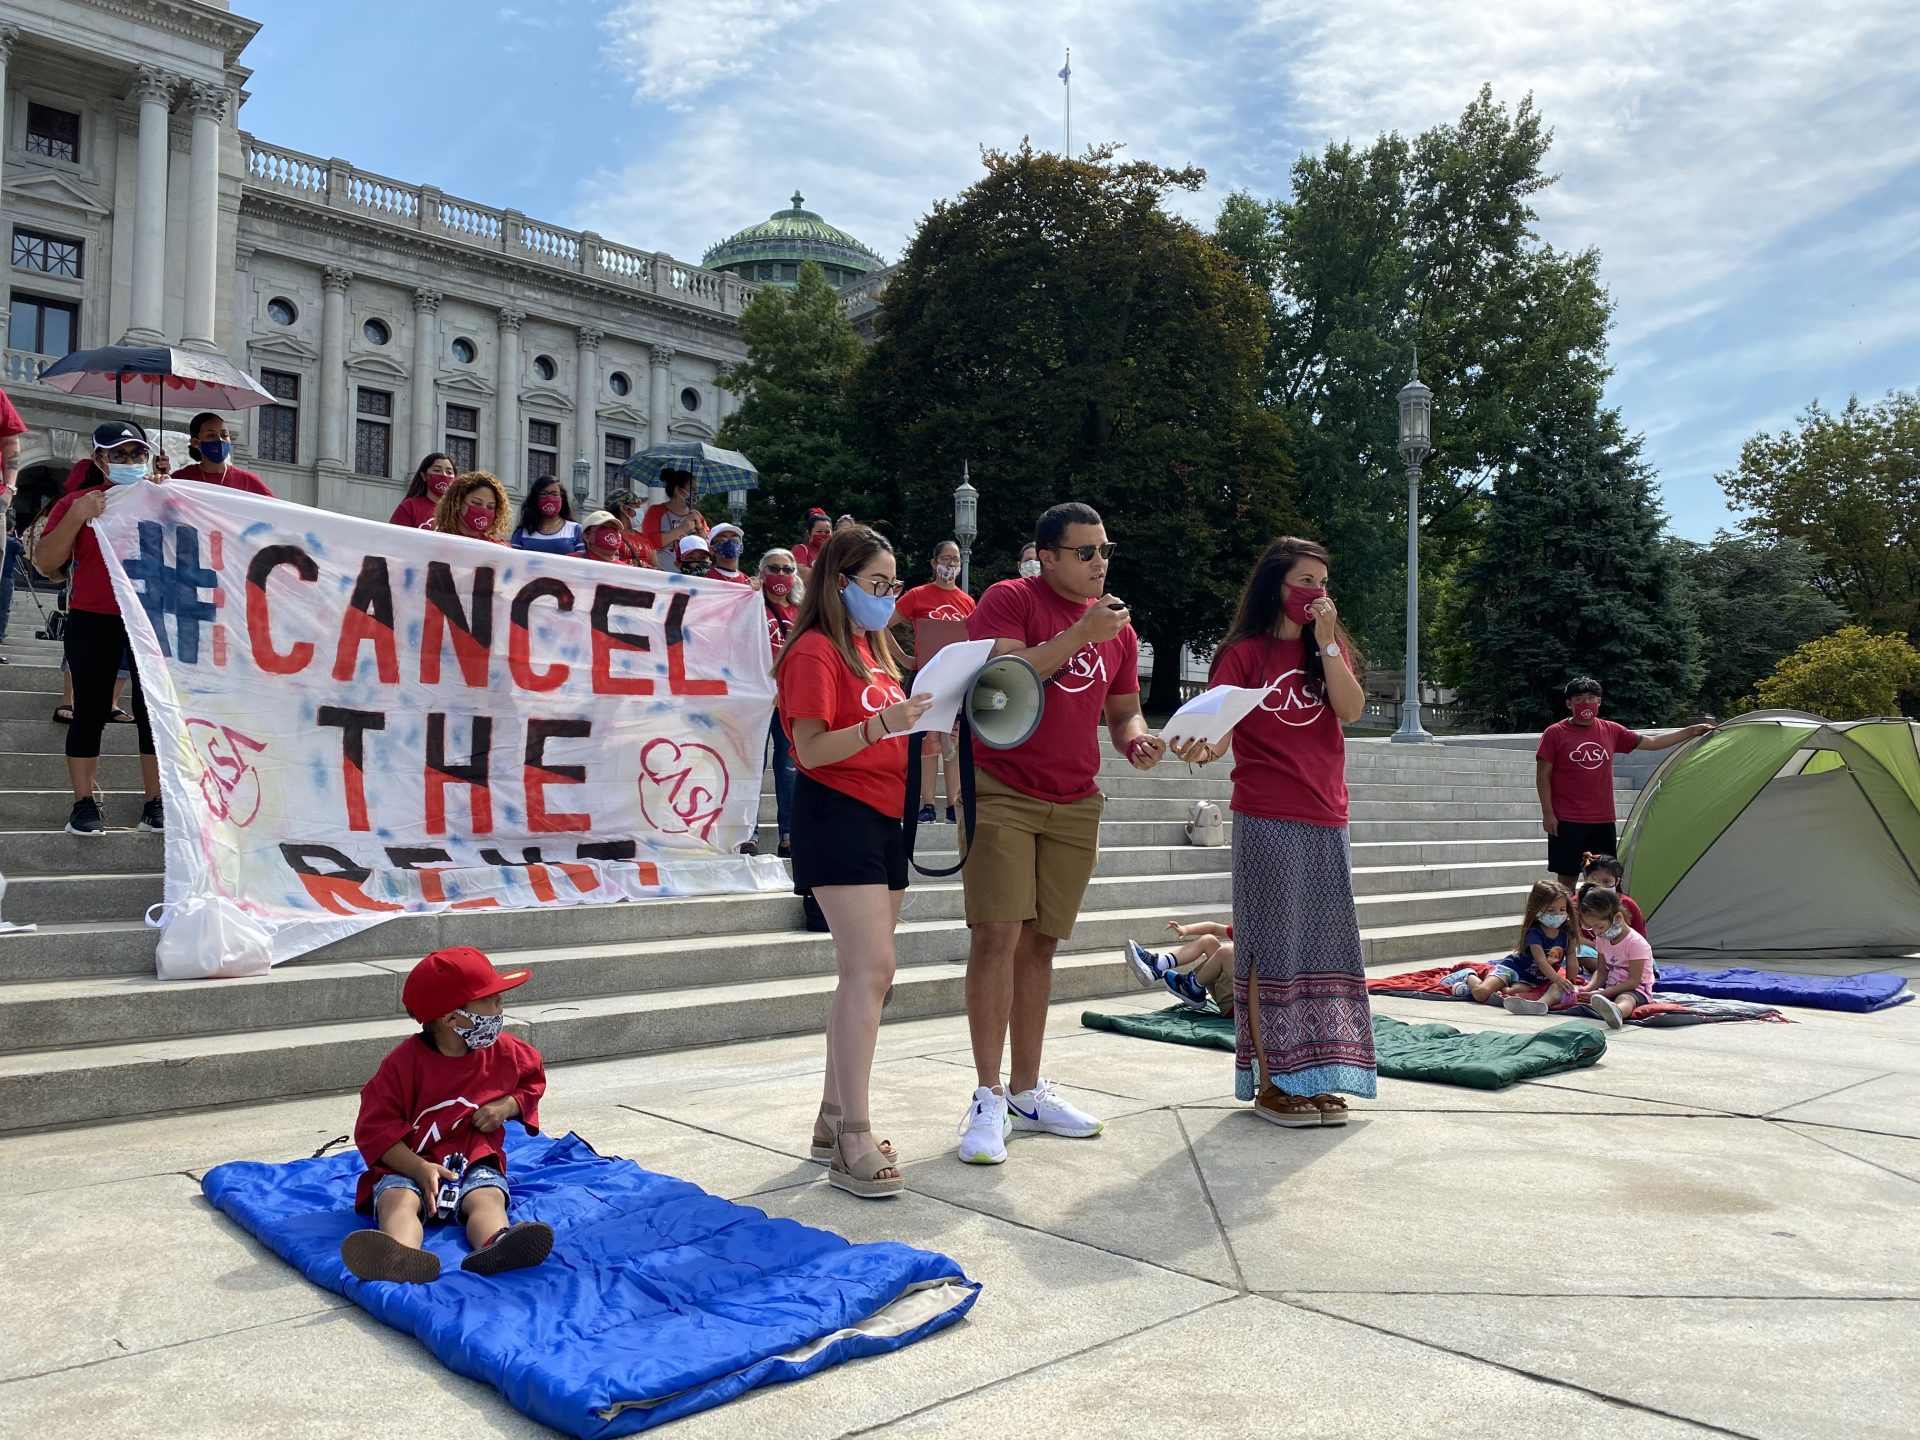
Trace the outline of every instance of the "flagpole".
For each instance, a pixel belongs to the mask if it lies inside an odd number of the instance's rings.
[[[1066,63],[1063,70],[1065,97],[1063,129],[1063,157],[1071,159],[1071,51],[1069,46],[1066,51]]]

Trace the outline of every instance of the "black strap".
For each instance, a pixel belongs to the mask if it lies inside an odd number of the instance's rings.
[[[961,835],[960,856],[954,866],[938,869],[922,866],[914,857],[921,789],[924,731],[910,734],[906,795],[902,819],[906,857],[913,868],[928,877],[939,878],[953,875],[961,870],[971,849],[976,827],[976,800],[973,737],[971,727],[963,712],[959,722],[959,756],[963,829]]]

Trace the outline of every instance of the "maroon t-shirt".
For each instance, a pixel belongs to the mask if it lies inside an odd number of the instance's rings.
[[[1011,750],[979,748],[974,754],[977,767],[1024,794],[1056,804],[1074,803],[1095,793],[1100,760],[1099,733],[1107,697],[1138,694],[1138,637],[1129,624],[1111,641],[1083,646],[1054,676],[1046,678],[1042,718],[1033,737]],[[969,639],[1014,639],[1027,649],[1047,643],[1078,622],[1092,603],[1060,596],[1043,577],[1009,579],[990,586],[967,621]]]
[[[1345,774],[1344,731],[1328,700],[1324,684],[1309,684],[1304,670],[1305,642],[1268,637],[1235,642],[1220,655],[1212,674],[1212,683],[1270,690],[1263,700],[1233,729],[1233,813],[1340,829],[1348,824],[1348,792]]]
[[[1568,717],[1545,729],[1536,751],[1536,759],[1551,763],[1551,799],[1555,819],[1577,823],[1606,825],[1615,824],[1613,755],[1634,751],[1643,739],[1637,732],[1601,717],[1584,727]]]

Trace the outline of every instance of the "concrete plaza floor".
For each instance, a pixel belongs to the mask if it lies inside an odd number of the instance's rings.
[[[961,1167],[951,1152],[972,1081],[961,1018],[886,1026],[875,1076],[875,1118],[908,1159],[909,1196],[868,1204],[829,1191],[805,1156],[822,1043],[811,1036],[556,1069],[551,1076],[546,1128],[853,1239],[898,1239],[954,1255],[985,1288],[968,1321],[908,1350],[765,1391],[667,1428],[674,1437],[824,1437],[878,1430],[958,1436],[1608,1436],[1907,1437],[1920,1422],[1920,1003],[1869,1016],[1794,1011],[1795,1024],[1618,1031],[1599,1066],[1493,1094],[1390,1080],[1347,1128],[1296,1132],[1266,1126],[1231,1100],[1231,1057],[1082,1030],[1079,1004],[1055,1007],[1047,1071],[1110,1123],[1099,1140],[1018,1137],[1003,1168]],[[0,1279],[0,1433],[9,1436],[548,1436],[489,1389],[446,1373],[420,1346],[302,1279],[206,1204],[196,1179],[219,1161],[307,1156],[352,1128],[354,1097],[333,1096],[0,1140],[0,1228],[12,1236]],[[1387,999],[1381,1013],[1482,1029],[1535,1026],[1493,1010]],[[1139,994],[1097,1008],[1157,1009],[1162,999]]]

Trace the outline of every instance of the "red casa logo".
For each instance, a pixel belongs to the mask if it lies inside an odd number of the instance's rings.
[[[1610,753],[1605,746],[1594,740],[1585,740],[1572,747],[1568,753],[1568,757],[1571,762],[1583,769],[1592,770],[1600,768],[1608,762]]]
[[[1298,727],[1312,724],[1326,710],[1324,688],[1310,685],[1303,670],[1296,668],[1283,673],[1272,682],[1260,706],[1285,724]]]
[[[1065,693],[1079,693],[1089,690],[1097,684],[1105,685],[1109,679],[1105,656],[1093,644],[1082,647],[1054,677],[1054,683]]]
[[[665,835],[690,834],[705,843],[724,809],[729,792],[728,771],[719,753],[698,742],[683,744],[659,737],[643,747],[640,756],[639,792],[644,816],[655,829]]]
[[[202,767],[198,782],[205,805],[214,818],[245,828],[257,816],[263,799],[258,771],[252,765],[251,756],[265,751],[267,745],[227,726],[198,718],[185,721],[186,731]]]

